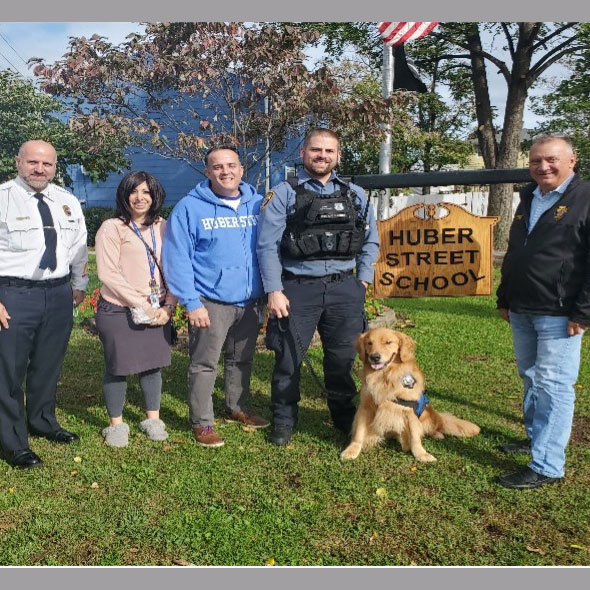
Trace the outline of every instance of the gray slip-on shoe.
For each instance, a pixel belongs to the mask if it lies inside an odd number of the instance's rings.
[[[112,447],[128,447],[129,427],[125,422],[106,427],[102,430],[102,434],[105,439],[106,445]]]
[[[159,419],[146,419],[139,423],[140,430],[145,433],[150,440],[155,441],[162,441],[166,440],[169,436],[165,428],[165,425],[163,421]]]

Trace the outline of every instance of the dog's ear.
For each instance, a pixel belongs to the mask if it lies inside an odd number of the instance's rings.
[[[355,345],[356,352],[357,352],[360,358],[364,361],[365,359],[365,353],[364,340],[367,333],[366,331],[365,333],[361,333],[357,338]]]
[[[408,362],[414,360],[415,358],[414,352],[415,348],[415,341],[410,337],[403,333],[399,332],[398,331],[397,335],[400,345],[399,350],[400,358],[402,362]]]

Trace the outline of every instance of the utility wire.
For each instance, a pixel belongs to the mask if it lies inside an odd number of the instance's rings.
[[[0,52],[0,56],[4,58],[4,59],[13,69],[18,75],[22,75],[20,71],[18,70],[2,52]]]
[[[0,32],[0,38],[2,38],[5,42],[12,50],[21,60],[27,67],[28,65],[26,61],[18,52],[13,46],[7,38]]]

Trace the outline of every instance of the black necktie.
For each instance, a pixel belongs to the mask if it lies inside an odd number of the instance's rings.
[[[55,270],[57,265],[56,260],[56,252],[57,236],[51,212],[48,205],[43,199],[44,195],[40,193],[36,193],[34,196],[38,201],[38,208],[42,221],[46,248],[39,264],[39,269],[46,269]]]

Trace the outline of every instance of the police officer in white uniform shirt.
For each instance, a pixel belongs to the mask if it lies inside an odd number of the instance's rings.
[[[0,185],[0,445],[7,461],[14,467],[29,468],[41,465],[42,461],[29,447],[28,435],[40,436],[61,444],[77,442],[78,436],[61,428],[55,416],[55,398],[57,385],[73,323],[73,306],[83,301],[88,280],[86,275],[87,251],[87,234],[81,206],[74,196],[60,187],[50,183],[56,172],[57,155],[53,146],[45,141],[35,140],[24,143],[15,159],[19,177]],[[26,381],[26,412],[23,388]]]

